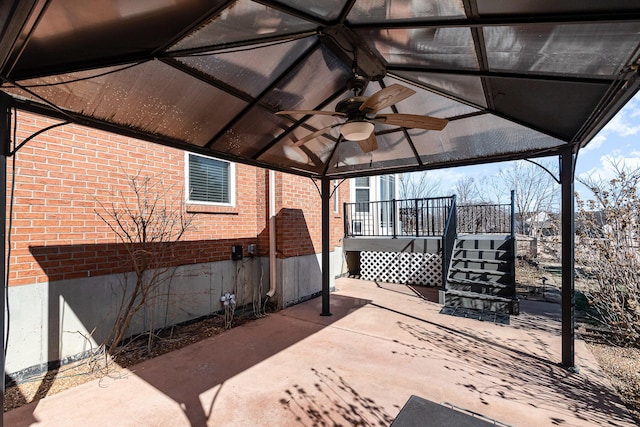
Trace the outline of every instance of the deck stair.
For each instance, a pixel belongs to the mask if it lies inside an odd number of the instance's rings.
[[[509,236],[469,236],[458,237],[455,243],[446,281],[446,287],[444,297],[444,306],[458,308],[468,308],[506,314],[518,314],[518,301],[516,297],[515,282],[515,239]]]

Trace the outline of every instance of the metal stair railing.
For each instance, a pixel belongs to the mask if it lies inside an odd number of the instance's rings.
[[[442,237],[442,290],[446,289],[446,284],[451,262],[456,239],[457,237],[457,216],[456,197],[454,194],[451,198],[451,204],[447,215],[448,217],[444,229]]]

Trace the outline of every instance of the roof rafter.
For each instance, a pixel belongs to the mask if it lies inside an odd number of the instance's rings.
[[[432,19],[424,20],[420,19],[404,20],[387,20],[379,22],[359,23],[350,23],[349,25],[353,30],[368,29],[408,29],[423,28],[484,27],[520,25],[565,24],[610,23],[637,22],[640,18],[640,9],[621,12],[612,13],[602,12],[596,12],[587,14],[581,13],[549,14],[530,14],[522,15],[514,14],[499,16],[441,19]]]
[[[282,81],[289,73],[300,65],[303,61],[314,53],[318,48],[320,42],[317,41],[307,48],[304,53],[291,64],[276,78],[256,97],[222,129],[205,145],[208,148],[212,147],[219,139],[223,135],[242,119],[246,113],[256,105],[272,90],[279,85]]]

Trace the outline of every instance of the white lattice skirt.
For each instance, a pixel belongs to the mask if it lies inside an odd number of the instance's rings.
[[[365,280],[379,281],[392,283],[425,285],[432,286],[439,286],[442,281],[442,259],[440,254],[400,252],[384,252],[362,251],[360,255],[360,260],[361,278]]]

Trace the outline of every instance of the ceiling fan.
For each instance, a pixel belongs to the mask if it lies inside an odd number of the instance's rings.
[[[293,110],[276,112],[277,115],[326,115],[347,118],[344,122],[331,125],[316,131],[294,142],[294,146],[299,146],[325,133],[330,129],[340,126],[340,131],[345,140],[357,141],[365,154],[378,148],[377,140],[374,133],[375,123],[380,123],[407,128],[413,128],[440,131],[449,123],[447,119],[411,114],[377,114],[378,111],[393,105],[417,93],[413,90],[400,84],[393,84],[378,91],[368,97],[361,96],[367,81],[361,77],[357,77],[350,83],[350,89],[354,91],[354,96],[343,99],[336,105],[335,112],[319,110]]]

